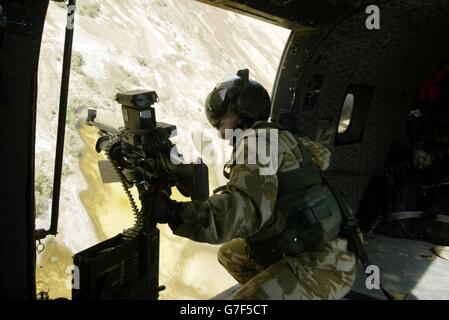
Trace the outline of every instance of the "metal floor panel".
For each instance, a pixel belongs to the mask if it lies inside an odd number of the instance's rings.
[[[433,299],[438,300],[449,300],[449,261],[443,259],[435,255],[433,252],[434,245],[427,242],[392,238],[379,235],[375,235],[373,239],[367,244],[367,249],[372,263],[379,266],[382,284],[387,289],[395,291],[402,292],[407,294],[407,300],[412,300],[416,299],[423,300]],[[353,291],[359,293],[374,297],[385,299],[380,290],[368,290],[365,285],[365,278],[361,267],[359,267],[357,279]]]
[[[432,250],[435,245],[425,242],[406,239],[400,239],[392,238],[380,235],[375,235],[366,246],[371,262],[379,267],[382,284],[388,290],[394,292],[407,294],[406,300],[449,300],[449,261],[443,259],[435,255]],[[351,292],[345,299],[346,300],[386,299],[380,290],[368,290],[365,284],[366,278],[363,273],[361,265],[359,264],[358,272],[356,282]],[[231,299],[232,295],[240,288],[240,285],[235,285],[211,299],[216,300],[226,300]]]

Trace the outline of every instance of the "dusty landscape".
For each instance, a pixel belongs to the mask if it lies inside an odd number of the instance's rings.
[[[238,69],[249,68],[252,77],[261,82],[270,92],[285,42],[289,34],[287,30],[192,1],[180,0],[125,0],[97,1],[79,0],[76,19],[64,161],[58,237],[45,240],[46,249],[38,257],[38,291],[49,291],[50,297],[71,297],[67,283],[73,254],[111,237],[133,224],[131,209],[119,184],[102,185],[96,162],[104,157],[95,152],[96,130],[84,124],[88,108],[97,108],[100,120],[118,126],[122,125],[121,110],[113,98],[118,91],[137,89],[156,90],[161,98],[156,107],[158,120],[177,125],[178,136],[173,139],[182,153],[188,153],[192,131],[201,132],[219,149],[223,145],[209,129],[203,113],[203,104],[206,96],[216,83],[235,73]],[[60,79],[66,14],[63,4],[51,2],[42,43],[39,77],[38,115],[36,145],[36,187],[37,227],[48,227],[58,107]],[[162,294],[161,299],[207,299],[235,284],[233,280],[216,261],[217,246],[199,244],[174,236],[167,227],[161,225],[161,251],[160,282],[168,287]],[[221,174],[222,167],[209,163],[211,190],[225,181]]]

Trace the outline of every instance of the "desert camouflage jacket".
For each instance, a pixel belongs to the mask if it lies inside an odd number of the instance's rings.
[[[176,235],[183,236],[195,241],[216,244],[224,243],[236,238],[247,238],[259,232],[276,212],[275,208],[278,186],[277,172],[283,172],[299,168],[302,160],[302,155],[296,139],[290,132],[273,129],[251,129],[245,130],[234,145],[231,162],[226,165],[229,169],[229,181],[226,185],[219,188],[205,202],[195,201],[181,203],[179,211],[183,222],[173,230]],[[313,142],[307,138],[299,138],[309,151],[313,159],[322,169],[326,169],[329,164],[330,152],[320,144]],[[267,161],[262,162],[257,155],[255,162],[252,158],[253,153],[262,150],[258,139],[266,142],[265,151],[268,155],[264,160],[270,159],[271,170],[267,170]],[[270,152],[266,152],[269,148]]]

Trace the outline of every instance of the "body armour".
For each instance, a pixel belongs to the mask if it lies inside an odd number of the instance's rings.
[[[284,255],[293,256],[301,253],[307,250],[322,246],[334,238],[341,232],[342,216],[337,202],[322,176],[319,166],[312,160],[312,156],[301,141],[297,139],[303,158],[300,168],[278,173],[278,190],[275,209],[279,213],[272,216],[272,220],[267,223],[260,231],[246,239],[248,255],[262,265],[268,266],[280,260]],[[272,123],[262,123],[256,128],[272,128],[280,130],[285,130],[279,125]]]

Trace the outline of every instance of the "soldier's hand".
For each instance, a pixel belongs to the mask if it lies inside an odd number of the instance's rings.
[[[142,212],[144,216],[148,216],[155,221],[162,224],[168,223],[172,229],[176,227],[181,221],[178,212],[179,203],[169,198],[169,196],[165,193],[157,191],[156,192],[145,190],[139,194],[142,206]]]

